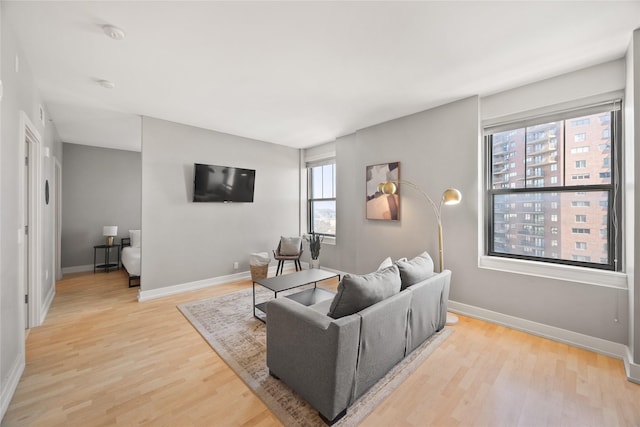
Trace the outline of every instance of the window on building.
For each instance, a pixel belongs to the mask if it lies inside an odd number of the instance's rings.
[[[328,161],[307,164],[308,178],[308,231],[328,236],[336,236],[336,167],[335,160]]]
[[[589,180],[590,178],[590,174],[586,173],[588,174],[575,174],[571,176],[571,179],[574,180]]]
[[[613,270],[617,268],[614,262],[621,249],[621,234],[617,225],[621,222],[619,188],[621,117],[619,100],[607,104],[518,121],[485,128],[485,138],[488,170],[487,193],[487,224],[486,255],[533,260]],[[518,174],[505,186],[499,173],[505,160],[504,153],[496,148],[506,143],[512,146],[511,153],[517,166],[509,171]],[[550,236],[537,242],[524,238],[530,225],[538,227]],[[543,208],[534,215],[523,215],[531,211],[523,206],[538,202]],[[557,180],[543,179],[554,171]],[[570,147],[568,141],[577,141],[581,145]],[[576,258],[575,249],[580,249],[584,254]],[[509,229],[509,236],[500,230]],[[604,142],[603,135],[610,135]],[[584,153],[589,153],[587,162]],[[600,231],[592,234],[591,229]],[[552,234],[559,238],[550,239]]]
[[[586,228],[572,228],[572,233],[575,234],[590,234],[590,229]]]
[[[589,125],[590,121],[590,119],[588,118],[580,118],[582,119],[572,120],[571,122],[571,126],[578,126]]]

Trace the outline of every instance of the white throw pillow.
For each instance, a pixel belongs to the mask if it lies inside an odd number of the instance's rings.
[[[131,246],[135,248],[139,248],[141,245],[141,230],[129,230],[129,234]]]
[[[393,264],[393,262],[391,258],[390,257],[386,257],[382,262],[377,269],[377,271],[383,270],[384,268],[391,267]]]
[[[301,237],[281,237],[280,250],[280,254],[287,256],[296,255],[299,253],[301,245]]]

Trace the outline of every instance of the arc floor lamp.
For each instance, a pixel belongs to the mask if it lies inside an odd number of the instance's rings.
[[[439,261],[440,273],[444,268],[442,218],[442,205],[454,205],[460,203],[462,196],[460,191],[454,188],[448,188],[443,192],[439,203],[434,202],[418,185],[410,181],[404,180],[398,180],[396,181],[389,181],[383,182],[378,185],[378,190],[384,194],[396,194],[399,184],[403,184],[416,190],[426,199],[432,208],[436,217],[438,228],[439,256]],[[447,312],[447,324],[457,324],[458,318],[453,314]]]

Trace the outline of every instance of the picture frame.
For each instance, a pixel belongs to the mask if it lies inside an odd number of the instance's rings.
[[[393,194],[384,194],[378,186],[382,183],[391,181],[397,183],[400,179],[400,162],[391,162],[366,166],[366,219],[374,220],[395,221],[400,221],[400,194],[398,190]]]

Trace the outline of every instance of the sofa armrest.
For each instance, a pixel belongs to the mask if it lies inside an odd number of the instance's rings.
[[[360,318],[357,314],[337,319],[333,319],[308,307],[286,298],[278,298],[267,303],[267,365],[271,373],[289,386],[321,413],[326,419],[332,420],[349,406],[354,381],[359,342]]]

